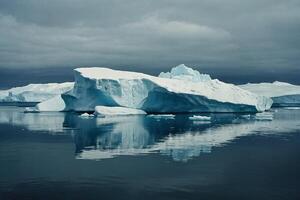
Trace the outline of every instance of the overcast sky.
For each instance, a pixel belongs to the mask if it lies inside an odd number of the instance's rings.
[[[216,75],[223,74],[233,74],[234,77],[264,74],[271,80],[283,75],[295,82],[295,77],[300,76],[300,0],[294,0],[156,0],[28,0],[0,0],[0,73],[5,74],[6,70],[39,68],[46,69],[74,68],[80,66],[105,66],[122,69],[132,69],[152,73],[167,69],[178,64],[184,63],[204,72],[208,72]]]

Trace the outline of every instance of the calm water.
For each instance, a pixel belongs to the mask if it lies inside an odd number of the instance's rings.
[[[231,114],[220,114],[210,115],[212,119],[211,123],[203,122],[194,122],[188,119],[188,115],[178,115],[173,119],[159,119],[151,117],[120,117],[107,119],[99,118],[84,119],[73,113],[23,113],[23,108],[9,107],[0,107],[0,199],[71,199],[140,199],[273,199],[300,199],[300,110],[294,109],[274,109],[274,121],[256,121],[253,117]]]

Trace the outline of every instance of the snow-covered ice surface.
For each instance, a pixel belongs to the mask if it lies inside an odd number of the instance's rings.
[[[250,83],[238,86],[244,89],[260,95],[265,95],[263,96],[271,97],[273,101],[273,105],[276,106],[289,106],[300,105],[300,86],[298,85],[293,85],[288,83],[276,81],[272,83]]]
[[[191,68],[188,67],[183,64],[182,64],[172,68],[170,72],[161,72],[159,75],[159,77],[163,78],[176,79],[189,81],[198,82],[203,82],[210,81],[212,80],[209,74],[200,74],[200,72]]]
[[[271,107],[272,99],[257,95],[242,89],[232,84],[228,84],[217,80],[210,80],[197,82],[185,80],[156,77],[148,75],[142,73],[114,70],[107,68],[94,67],[92,68],[79,68],[75,69],[75,84],[72,90],[63,94],[62,97],[66,104],[66,110],[85,111],[94,111],[95,106],[101,105],[104,106],[117,106],[133,108],[144,110],[148,113],[170,113],[193,112],[252,112],[263,111]]]
[[[72,89],[74,84],[73,82],[66,82],[64,83],[58,83],[36,84],[30,84],[25,86],[12,88],[7,90],[0,90],[0,102],[41,102],[50,99],[59,95]]]
[[[126,115],[146,115],[146,112],[142,110],[132,108],[120,107],[116,107],[100,106],[96,106],[95,109],[95,113],[98,117],[105,116],[109,116]]]

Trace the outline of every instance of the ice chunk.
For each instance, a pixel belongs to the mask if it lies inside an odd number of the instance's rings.
[[[272,83],[250,83],[242,85],[239,86],[244,89],[254,93],[272,98],[273,102],[273,106],[299,106],[300,104],[300,86],[298,85],[294,85],[287,83],[276,81]]]
[[[300,107],[287,107],[284,109],[291,110],[300,110]]]
[[[79,116],[82,118],[93,118],[95,115],[94,114],[84,113]]]
[[[171,114],[155,114],[157,115],[152,114],[147,116],[150,117],[157,119],[162,119],[160,118],[165,119],[175,119],[175,115]]]
[[[36,108],[32,107],[27,107],[24,109],[24,113],[38,113],[39,112]]]
[[[75,69],[75,84],[72,90],[63,94],[62,97],[67,105],[65,110],[86,111],[94,111],[95,106],[126,107],[140,109],[150,113],[175,113],[198,112],[254,112],[267,110],[271,107],[272,99],[257,95],[242,89],[234,85],[225,83],[218,80],[211,80],[203,82],[194,82],[190,81],[157,77],[135,72],[121,71],[104,68],[95,67],[93,68],[81,68]]]
[[[116,107],[100,106],[96,106],[95,109],[95,114],[98,116],[107,116],[124,115],[145,115],[146,113],[145,111],[138,109],[122,107]]]
[[[194,115],[188,118],[191,120],[195,120],[204,121],[210,121],[211,119],[211,117],[206,116]]]
[[[191,68],[188,67],[183,64],[182,64],[172,68],[170,72],[161,72],[159,75],[159,77],[164,78],[177,79],[196,82],[201,82],[210,81],[211,79],[210,75],[206,74],[200,74],[200,72]]]

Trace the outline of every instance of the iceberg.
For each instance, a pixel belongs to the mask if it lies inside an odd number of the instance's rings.
[[[142,110],[132,108],[120,107],[116,107],[100,106],[96,106],[95,109],[95,114],[99,117],[109,116],[124,115],[146,115],[146,112]]]
[[[30,84],[25,86],[12,88],[7,90],[0,90],[0,102],[42,102],[57,96],[72,89],[74,84],[73,82],[67,82],[63,83],[58,83],[36,84]]]
[[[300,86],[298,85],[291,85],[293,84],[282,82],[276,81],[272,83],[250,83],[238,86],[240,87],[251,92],[268,97],[272,98],[273,102],[273,106],[299,106],[300,104]]]
[[[211,79],[204,81],[192,81],[185,78],[169,78],[162,77],[158,77],[136,72],[122,71],[98,67],[90,68],[78,68],[74,70],[75,74],[75,80],[74,89],[62,94],[62,97],[66,105],[65,111],[95,111],[95,106],[125,107],[143,110],[148,113],[181,113],[204,112],[260,112],[269,109],[272,104],[272,99],[252,93],[234,85],[225,83],[216,79]],[[170,74],[177,74],[176,69],[180,69],[177,77],[187,77],[186,71],[191,72],[191,77],[197,77],[200,73],[196,71],[181,65],[172,70]]]

